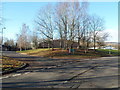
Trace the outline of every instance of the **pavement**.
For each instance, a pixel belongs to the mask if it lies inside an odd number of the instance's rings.
[[[29,67],[26,67],[25,69],[14,72],[10,74],[3,75],[0,79],[2,79],[2,88],[118,88],[118,57],[105,57],[93,59],[52,59],[40,57],[25,55],[19,54],[15,52],[11,51],[4,51],[3,54],[19,60],[29,64]]]

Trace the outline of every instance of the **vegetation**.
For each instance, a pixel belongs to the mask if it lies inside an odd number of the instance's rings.
[[[1,63],[0,66],[1,69],[2,67],[2,71],[6,71],[10,70],[21,67],[24,63],[22,62],[9,57],[3,56],[1,60],[0,58]]]
[[[50,3],[45,6],[44,6],[39,10],[37,15],[34,21],[35,21],[35,30],[31,32],[29,26],[26,25],[28,24],[23,24],[21,27],[20,31],[17,35],[16,45],[19,49],[20,51],[28,49],[37,49],[40,47],[44,47],[44,42],[46,42],[48,48],[52,48],[56,47],[54,43],[55,43],[54,40],[60,40],[60,45],[56,48],[62,48],[66,50],[68,48],[74,48],[74,41],[75,43],[76,41],[77,45],[75,48],[78,47],[79,49],[83,49],[87,50],[90,46],[90,45],[94,46],[94,50],[96,46],[102,46],[107,38],[108,36],[108,34],[103,32],[105,28],[104,23],[104,19],[96,15],[92,15],[88,13],[89,7],[88,2],[72,2],[74,3],[68,2],[58,2],[54,5],[53,5]],[[40,44],[43,43],[42,45]],[[55,34],[56,32],[56,36]]]
[[[102,49],[97,49],[97,52],[101,54],[101,56],[107,56],[105,55],[110,56],[120,56],[120,50],[114,50]]]
[[[29,50],[17,51],[19,53],[28,53],[26,54],[31,53],[36,53],[41,51],[52,50],[50,49],[46,48],[48,49],[42,48],[44,49],[35,49]]]
[[[69,53],[69,50],[65,50],[59,49],[58,48],[53,50],[51,49],[36,49],[32,50],[20,51],[16,51],[20,53],[25,53],[29,55],[38,56],[44,57],[55,58],[92,58],[106,56],[116,56],[120,55],[120,51],[116,50],[110,50],[98,49],[95,51],[91,49],[92,50],[88,50],[85,54],[85,51],[83,50],[75,49],[75,52],[73,53]]]

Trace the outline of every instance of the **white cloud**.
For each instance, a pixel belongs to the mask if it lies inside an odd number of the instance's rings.
[[[108,29],[107,29],[103,32],[108,32],[110,36],[109,36],[107,41],[110,42],[118,42],[118,30]]]

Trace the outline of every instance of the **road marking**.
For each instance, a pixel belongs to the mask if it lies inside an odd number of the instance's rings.
[[[11,78],[9,77],[14,77],[22,75],[22,73],[18,74],[10,75],[8,76],[0,77],[0,79]],[[27,74],[31,72],[25,72],[27,73],[23,73],[23,74]]]
[[[26,74],[31,73],[29,72],[25,72],[27,73],[23,73]]]
[[[10,78],[8,77],[10,76],[5,76],[7,77],[0,77],[0,79]]]
[[[13,76],[13,77],[21,75],[22,74],[15,74],[11,76]]]
[[[64,83],[67,83],[69,81],[64,81]]]

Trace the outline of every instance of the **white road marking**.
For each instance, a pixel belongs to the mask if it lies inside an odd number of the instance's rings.
[[[25,72],[27,73],[23,73],[26,74],[31,73],[29,72]]]
[[[9,77],[14,77],[22,75],[22,73],[18,74],[10,75],[8,76],[0,77],[0,79],[11,78]],[[23,73],[23,74],[27,74],[31,72],[25,72],[27,73]]]
[[[64,83],[67,83],[69,81],[64,81]]]
[[[8,77],[10,76],[6,76],[4,77],[0,77],[0,79],[10,78]]]
[[[15,74],[11,76],[13,76],[13,77],[21,75],[22,74]]]

